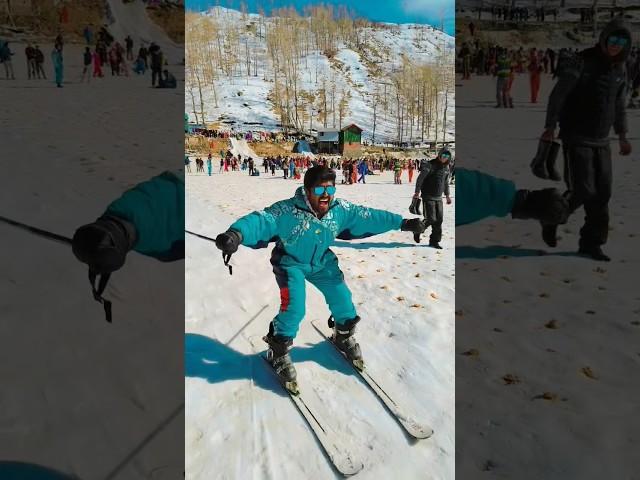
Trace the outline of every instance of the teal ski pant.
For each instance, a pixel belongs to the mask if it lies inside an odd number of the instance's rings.
[[[280,310],[274,319],[274,334],[295,338],[301,322],[305,315],[306,286],[304,281],[308,281],[321,291],[323,295],[336,324],[340,325],[355,318],[357,314],[352,299],[352,295],[344,280],[344,276],[338,265],[338,259],[332,251],[328,250],[325,256],[324,266],[319,268],[308,265],[283,266],[272,260],[273,269],[280,290],[281,304]]]

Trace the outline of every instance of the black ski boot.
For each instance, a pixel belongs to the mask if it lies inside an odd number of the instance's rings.
[[[358,370],[364,370],[364,363],[360,347],[354,337],[356,324],[360,321],[360,317],[358,315],[353,319],[348,321],[344,324],[340,325],[336,324],[332,316],[328,320],[329,327],[333,329],[332,340],[338,349],[342,351]]]
[[[611,258],[603,252],[600,246],[594,246],[590,247],[584,246],[580,246],[578,254],[589,257],[597,261],[610,262]]]
[[[269,332],[263,339],[269,346],[267,353],[267,359],[274,369],[276,373],[287,390],[288,390],[296,396],[299,392],[296,379],[297,374],[289,353],[293,342],[292,338],[279,335],[273,335],[273,325],[271,322]]]
[[[430,241],[429,246],[433,248],[440,250],[444,248],[437,242]]]
[[[414,214],[415,215],[421,215],[420,209],[421,199],[419,198],[413,198],[411,204],[409,208],[410,213]]]

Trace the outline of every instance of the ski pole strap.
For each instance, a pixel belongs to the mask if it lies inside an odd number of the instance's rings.
[[[232,275],[232,267],[229,263],[230,260],[232,255],[230,254],[225,255],[224,251],[222,254],[224,265],[228,267],[230,275]]]
[[[105,299],[102,295],[106,287],[110,277],[110,273],[105,274],[101,274],[97,287],[96,284],[97,274],[93,270],[89,270],[89,280],[91,285],[94,298],[97,302],[102,303],[104,308],[106,321],[109,323],[112,323],[112,313],[111,302]]]

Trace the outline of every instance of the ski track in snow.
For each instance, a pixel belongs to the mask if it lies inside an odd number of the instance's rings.
[[[307,314],[291,352],[297,367],[300,386],[310,407],[320,412],[327,425],[366,467],[357,478],[422,478],[453,479],[454,464],[454,251],[454,205],[446,206],[442,252],[414,243],[410,233],[397,231],[358,241],[338,241],[335,250],[362,320],[357,335],[370,370],[415,417],[435,429],[434,437],[414,444],[355,373],[314,330],[309,319],[316,318],[325,326],[329,313],[320,293],[307,283]],[[214,478],[332,478],[334,473],[308,427],[260,359],[253,355],[247,337],[266,334],[268,324],[279,308],[279,294],[269,261],[271,248],[256,250],[243,247],[232,257],[233,275],[229,274],[214,244],[187,234],[186,245],[186,459],[187,477],[194,480]],[[223,174],[187,176],[187,229],[213,237],[225,230],[238,217],[292,195],[301,182],[271,176],[249,177],[244,171]],[[338,196],[354,202],[387,209],[409,218],[408,207],[414,184],[394,185],[391,172],[367,178],[367,185],[338,186]]]
[[[611,141],[614,173],[609,242],[603,249],[613,257],[612,263],[595,262],[571,255],[577,250],[578,236],[584,217],[582,208],[559,231],[561,239],[555,250],[545,246],[537,222],[495,218],[457,229],[456,339],[457,429],[458,474],[465,478],[476,478],[490,459],[495,478],[539,479],[594,478],[632,478],[628,469],[638,461],[624,455],[638,450],[637,432],[640,426],[636,410],[640,384],[636,375],[640,354],[638,345],[640,298],[635,281],[639,265],[637,192],[640,175],[640,116],[637,110],[628,110],[629,136],[635,152],[626,158],[618,155],[617,140]],[[458,105],[465,109],[457,124],[457,152],[465,166],[515,181],[518,188],[545,188],[553,185],[564,191],[564,184],[537,179],[528,170],[543,129],[548,95],[554,84],[549,76],[543,74],[539,105],[528,104],[528,76],[519,75],[514,84],[515,109],[495,109],[495,78],[482,77],[460,82]],[[545,391],[557,395],[555,401],[531,400]],[[506,373],[519,377],[520,384],[505,385],[502,378]],[[580,370],[590,367],[597,379],[588,378]],[[489,284],[492,290],[489,303],[484,288],[475,287]],[[459,355],[476,348],[478,356]],[[553,319],[557,328],[544,328]],[[538,256],[540,249],[552,255]]]

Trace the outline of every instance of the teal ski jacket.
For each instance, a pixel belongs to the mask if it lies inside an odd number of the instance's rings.
[[[387,211],[369,208],[351,203],[342,199],[333,199],[328,212],[319,220],[309,203],[303,187],[299,187],[292,198],[277,202],[263,210],[250,213],[233,223],[230,228],[242,234],[242,245],[253,248],[264,248],[271,242],[278,242],[271,261],[283,266],[309,265],[313,268],[322,268],[325,260],[331,257],[325,255],[336,238],[344,240],[364,238],[394,230],[400,230],[403,217]]]
[[[134,225],[137,233],[137,240],[133,250],[144,255],[152,257],[162,261],[174,261],[184,258],[185,192],[184,174],[167,171],[147,181],[141,183],[126,192],[108,206],[105,214],[125,219]]]

